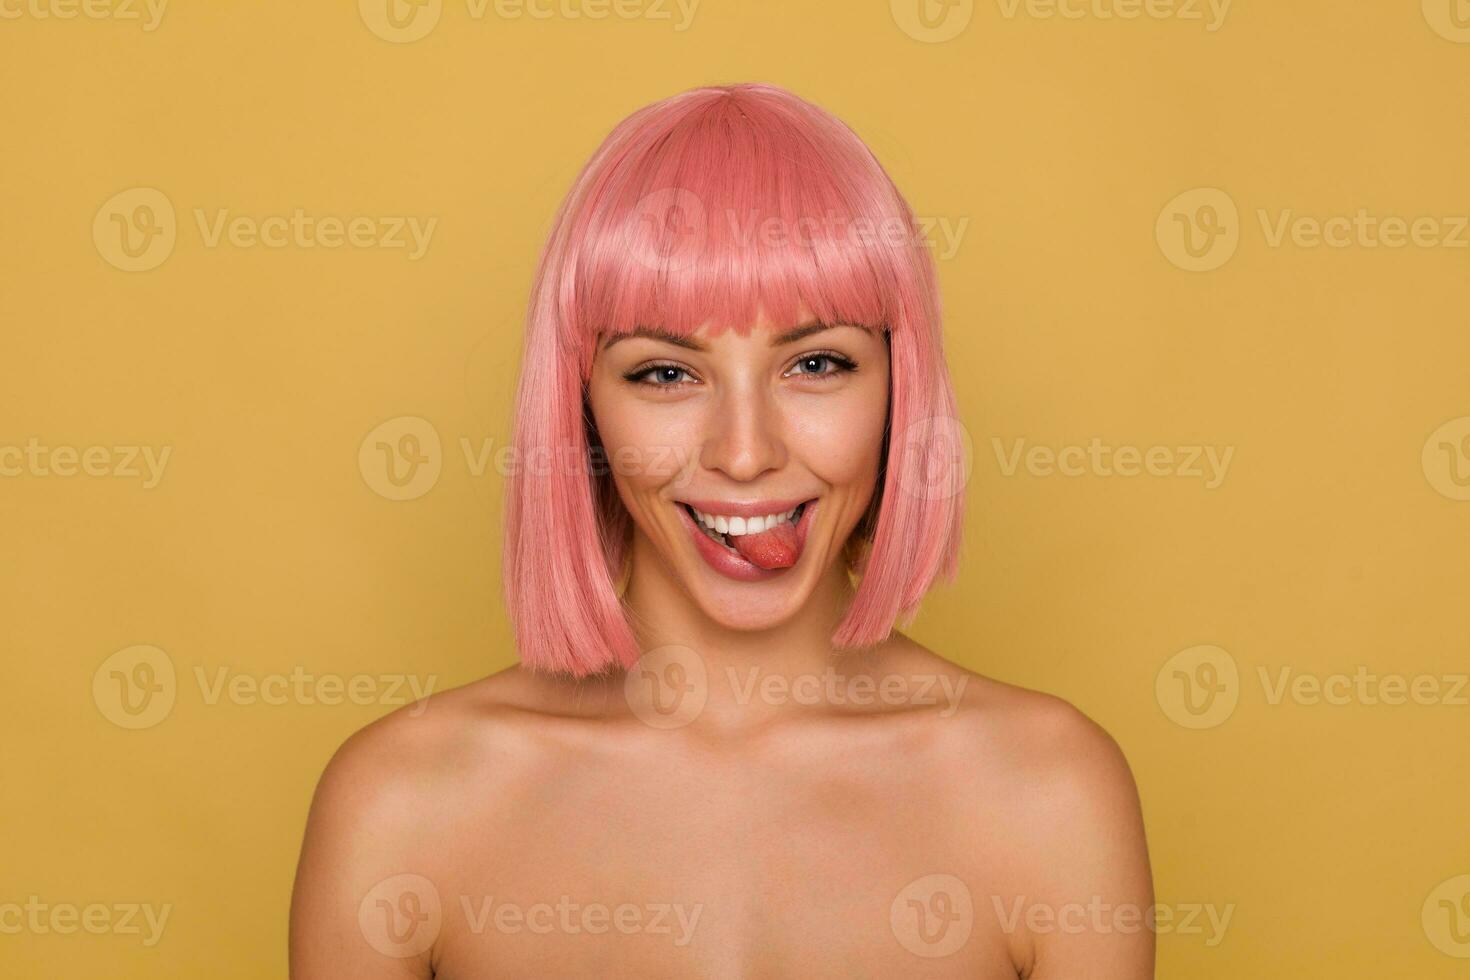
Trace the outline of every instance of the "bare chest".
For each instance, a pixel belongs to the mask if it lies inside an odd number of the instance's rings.
[[[825,772],[730,774],[657,769],[601,773],[545,782],[491,805],[478,819],[456,823],[454,873],[442,876],[439,977],[687,977],[736,978],[823,977],[1015,977],[1003,924],[988,897],[1003,868],[972,841],[994,836],[975,824],[986,818],[909,775],[859,760]]]

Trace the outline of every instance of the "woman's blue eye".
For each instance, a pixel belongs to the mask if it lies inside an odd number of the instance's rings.
[[[855,370],[857,365],[849,359],[834,352],[807,354],[795,362],[794,373],[824,378]],[[689,371],[675,364],[653,364],[624,374],[625,381],[652,387],[674,388],[682,385],[681,377],[689,377]],[[828,364],[835,366],[834,370],[822,370]]]
[[[804,368],[814,364],[830,363],[836,366],[836,370],[831,371],[813,370],[804,370],[798,373],[818,375],[832,375],[852,370],[855,366],[851,361],[834,354],[811,354],[803,357],[797,362],[797,366]]]
[[[688,371],[675,365],[666,364],[664,365],[652,365],[625,375],[625,379],[632,382],[658,387],[674,387],[679,375],[687,375]],[[649,375],[653,375],[660,380],[653,381],[645,380]]]

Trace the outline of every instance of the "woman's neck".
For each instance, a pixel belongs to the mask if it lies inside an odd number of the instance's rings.
[[[711,721],[727,720],[732,724],[755,721],[791,703],[789,699],[773,699],[761,695],[761,684],[768,690],[786,690],[800,678],[806,685],[831,673],[845,657],[831,645],[831,636],[845,612],[854,592],[844,561],[831,562],[804,604],[782,623],[762,630],[733,629],[711,619],[686,591],[643,534],[635,532],[629,556],[632,566],[624,597],[639,649],[645,653],[671,647],[677,656],[689,656],[677,648],[692,651],[706,674],[707,701],[701,714]]]

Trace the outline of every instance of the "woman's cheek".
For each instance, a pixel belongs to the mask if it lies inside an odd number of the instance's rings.
[[[655,490],[678,479],[688,472],[698,446],[690,438],[698,427],[690,420],[688,412],[679,412],[677,406],[663,405],[651,406],[631,399],[623,404],[610,406],[600,414],[594,412],[609,464],[618,480],[630,487],[642,490]]]
[[[865,491],[875,479],[881,459],[883,434],[886,417],[886,396],[854,390],[851,397],[842,397],[822,406],[822,410],[809,413],[794,428],[799,434],[794,448],[810,471],[833,488]]]

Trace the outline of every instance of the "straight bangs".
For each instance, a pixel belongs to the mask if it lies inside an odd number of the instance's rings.
[[[936,577],[952,579],[958,566],[963,483],[945,483],[959,466],[955,399],[942,352],[939,300],[932,257],[907,203],[859,136],[833,115],[773,85],[742,84],[690,90],[643,108],[620,123],[593,154],[559,209],[535,276],[514,413],[514,442],[518,460],[581,460],[580,465],[525,466],[507,477],[502,585],[521,660],[528,668],[581,675],[634,665],[640,654],[630,610],[618,590],[634,526],[607,470],[590,463],[599,446],[585,396],[600,338],[650,327],[686,337],[701,328],[747,335],[763,314],[776,330],[796,326],[804,318],[883,331],[890,350],[890,395],[881,474],[868,511],[850,537],[847,558],[859,586],[831,641],[840,650],[876,645],[908,619]],[[944,463],[936,483],[934,460]]]
[[[744,337],[762,312],[778,329],[796,325],[803,313],[821,322],[891,330],[922,317],[928,256],[909,208],[872,155],[851,130],[818,110],[766,95],[760,86],[749,86],[736,99],[720,89],[687,93],[688,106],[666,106],[660,116],[633,115],[610,139],[612,152],[589,165],[590,186],[568,216],[571,249],[564,266],[562,321],[589,377],[597,338],[648,326],[687,336],[704,325],[714,334],[731,327]]]

